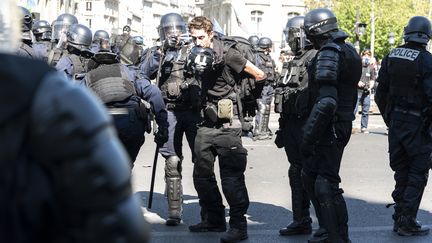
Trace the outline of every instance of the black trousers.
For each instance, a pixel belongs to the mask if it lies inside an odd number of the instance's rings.
[[[432,141],[430,133],[423,125],[422,119],[413,115],[396,112],[392,112],[390,116],[389,133],[388,139],[389,143],[390,165],[394,173],[394,177],[396,184],[392,196],[396,204],[396,210],[400,209],[400,212],[414,217],[417,213],[422,197],[424,189],[427,183],[428,173],[431,163]]]
[[[218,156],[222,189],[226,199],[230,207],[230,226],[234,228],[246,229],[246,220],[245,215],[249,205],[249,201],[244,174],[247,162],[247,151],[242,145],[241,136],[241,125],[237,128],[232,128],[222,127],[218,128],[212,127],[200,127],[197,132],[195,144],[196,162],[195,160],[193,173],[194,181],[194,185],[200,200],[200,205],[204,211],[208,213],[207,219],[210,223],[218,225],[225,224],[225,214],[221,196],[215,179],[214,170],[214,164],[216,156]]]

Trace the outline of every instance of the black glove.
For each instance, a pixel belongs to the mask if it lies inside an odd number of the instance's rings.
[[[274,143],[276,144],[277,148],[283,148],[285,146],[283,137],[283,133],[281,129],[279,129],[275,132],[276,136]]]
[[[172,37],[168,37],[164,42],[164,44],[163,49],[165,50],[174,49],[176,47],[177,43],[177,36],[170,36]]]
[[[168,127],[159,127],[157,132],[154,137],[154,140],[156,144],[160,147],[164,145],[168,140]]]
[[[306,158],[311,157],[311,156],[315,155],[315,145],[314,143],[310,143],[305,141],[303,141],[300,146],[300,151],[302,155]]]

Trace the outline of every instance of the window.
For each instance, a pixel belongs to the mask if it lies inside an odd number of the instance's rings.
[[[92,9],[92,2],[86,2],[86,9],[87,11],[91,11]]]
[[[92,19],[86,19],[87,25],[91,30],[91,27]]]
[[[293,17],[301,15],[300,14],[296,12],[290,12],[286,15],[288,15],[288,19],[292,18]]]
[[[262,23],[262,18],[263,12],[261,11],[256,11],[256,10],[251,12],[251,20],[253,28],[252,32],[255,32],[252,34],[260,36],[262,35],[261,31]]]

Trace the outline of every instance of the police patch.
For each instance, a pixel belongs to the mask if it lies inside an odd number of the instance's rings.
[[[420,52],[420,51],[407,48],[394,48],[389,55],[390,58],[396,58],[405,59],[410,61],[414,61],[418,56]]]

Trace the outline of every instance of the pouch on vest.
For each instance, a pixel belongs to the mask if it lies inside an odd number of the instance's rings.
[[[222,99],[220,100],[219,100],[217,105],[218,107],[218,118],[220,119],[227,120],[231,120],[233,117],[233,101],[230,99]]]
[[[180,94],[180,86],[175,82],[168,82],[167,85],[167,94],[168,98],[172,99],[173,98],[178,98]]]
[[[204,112],[205,117],[211,121],[211,122],[216,123],[218,119],[218,113],[217,109],[215,105],[210,103],[205,107]]]

